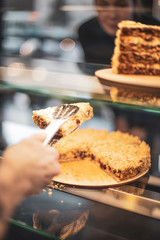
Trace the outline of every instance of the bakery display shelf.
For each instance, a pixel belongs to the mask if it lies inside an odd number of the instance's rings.
[[[132,90],[143,91],[144,89],[149,92],[154,93],[159,92],[160,88],[159,76],[153,76],[141,75],[117,74],[113,73],[113,72],[112,68],[106,68],[108,69],[104,69],[96,71],[95,74],[100,80],[100,81],[102,84],[107,86],[107,84],[113,86],[118,86],[122,88],[123,88],[123,85],[127,90],[127,88]]]
[[[98,190],[89,190],[64,187],[53,189],[50,187],[44,189],[40,194],[25,199],[17,209],[13,217],[12,222],[16,225],[18,224],[21,228],[26,228],[30,231],[36,231],[41,234],[59,237],[62,232],[66,231],[66,239],[108,239],[109,235],[111,239],[123,239],[124,235],[128,239],[139,232],[139,228],[143,233],[145,224],[148,226],[145,232],[147,231],[148,236],[152,236],[152,238],[159,235],[159,230],[158,226],[160,217],[159,212],[159,204],[158,200],[154,199],[153,194],[149,191],[147,191],[153,199],[145,197],[145,195],[139,196],[134,196],[131,192],[130,194],[121,191],[115,188],[110,188]],[[122,219],[130,225],[128,230],[123,228],[119,229]],[[138,234],[136,239],[148,239]],[[79,228],[76,228],[76,220],[78,220]],[[92,231],[96,235],[92,237]],[[130,220],[134,218],[134,222]]]
[[[134,98],[133,99],[126,97],[122,97],[119,99],[113,100],[111,97],[110,93],[110,89],[107,90],[107,93],[96,93],[84,92],[79,90],[60,88],[55,88],[54,85],[49,87],[42,86],[38,85],[36,86],[32,86],[28,85],[28,86],[21,85],[21,83],[17,84],[14,84],[14,82],[8,82],[1,80],[0,83],[0,87],[1,91],[11,91],[35,94],[35,95],[39,96],[50,97],[58,97],[59,99],[73,101],[84,101],[97,102],[97,100],[110,106],[116,107],[124,109],[137,110],[159,114],[160,112],[160,107],[155,104],[149,103],[148,101],[140,99],[141,100]]]
[[[0,89],[11,89],[17,91],[29,92],[48,97],[57,97],[64,99],[77,99],[77,101],[82,100],[99,101],[106,102],[108,105],[128,109],[146,111],[156,113],[160,113],[160,98],[150,93],[150,87],[147,92],[143,94],[144,88],[139,91],[136,87],[136,92],[131,93],[132,85],[129,90],[126,88],[122,91],[124,84],[119,84],[116,90],[116,97],[114,88],[115,80],[113,85],[102,84],[98,77],[95,75],[97,71],[102,71],[106,69],[110,69],[109,65],[92,64],[73,62],[52,59],[40,59],[16,57],[4,57],[2,60],[2,65],[0,68]]]
[[[33,233],[37,233],[49,239],[55,239],[52,233],[48,235],[45,229],[36,229],[33,225],[33,214],[37,211],[44,211],[57,210],[62,213],[74,210],[91,210],[92,215],[86,223],[85,227],[75,235],[74,235],[72,239],[97,239],[125,239],[139,232],[145,232],[150,239],[154,236],[155,238],[160,235],[158,226],[160,218],[160,200],[159,185],[157,185],[158,192],[150,190],[155,184],[159,183],[159,177],[153,179],[152,173],[151,171],[151,176],[145,176],[142,181],[135,181],[134,183],[126,184],[122,186],[112,188],[90,189],[74,188],[67,186],[51,186],[58,189],[47,188],[38,195],[26,199],[17,209],[11,221],[12,224]],[[72,102],[89,100],[91,104],[94,103],[101,102],[111,106],[130,110],[137,109],[140,111],[145,111],[160,114],[160,109],[149,106],[134,104],[126,102],[122,103],[112,101],[109,90],[107,94],[101,93],[87,92],[87,88],[83,91],[79,89],[70,89],[70,87],[66,88],[62,84],[61,88],[54,88],[54,86],[42,86],[36,81],[37,86],[32,86],[24,84],[14,84],[14,82],[6,81],[2,78],[0,78],[4,81],[0,81],[0,91],[13,92],[22,92],[38,96],[40,102],[40,97],[49,97]],[[125,222],[136,224],[127,229],[123,229],[123,233],[119,232],[119,225],[125,218]],[[93,79],[97,82],[96,77],[87,77],[89,83]],[[47,224],[47,220],[44,220],[44,225]],[[117,231],[118,236],[113,235]],[[142,236],[139,239],[147,239]],[[133,223],[132,219],[137,219]],[[64,78],[66,73],[62,74]],[[94,88],[93,84],[90,88]],[[120,219],[116,219],[118,215]],[[113,225],[115,226],[114,231],[113,230]],[[143,226],[148,226],[147,229]],[[23,137],[27,135],[24,134]],[[133,238],[137,240],[138,238]]]
[[[16,240],[20,239],[19,238],[19,236],[22,240],[24,236],[26,234],[27,237],[27,234],[29,239],[31,236],[35,239],[33,240],[47,240],[51,239],[56,240],[61,240],[58,237],[51,235],[43,231],[38,230],[33,228],[33,227],[30,226],[25,223],[17,221],[13,219],[9,219],[8,221],[11,226],[10,229],[11,227],[13,228],[12,230],[13,232],[14,230],[13,235],[14,233],[16,228],[16,233],[18,230],[18,234],[15,235],[17,236],[13,238]],[[10,230],[5,240],[10,239],[11,236],[8,236],[13,234],[10,233],[12,232]],[[21,235],[22,233],[23,230],[23,235]]]

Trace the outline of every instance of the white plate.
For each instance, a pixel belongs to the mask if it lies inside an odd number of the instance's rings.
[[[98,78],[100,81],[102,85],[112,86],[123,87],[133,88],[146,89],[151,90],[160,91],[160,76],[133,75],[115,74],[113,73],[111,68],[107,69],[104,69],[96,71],[95,74]]]

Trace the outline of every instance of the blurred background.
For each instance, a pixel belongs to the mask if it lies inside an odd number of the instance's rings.
[[[3,27],[1,29],[2,33],[2,46],[3,54],[8,55],[13,55],[30,56],[40,58],[56,58],[66,60],[79,61],[83,61],[84,55],[78,40],[78,29],[81,24],[91,18],[97,15],[93,0],[78,0],[80,1],[72,0],[29,0],[25,1],[17,0],[0,0],[1,8],[1,19]],[[143,9],[141,9],[145,14],[150,15],[160,20],[160,0],[143,0]]]

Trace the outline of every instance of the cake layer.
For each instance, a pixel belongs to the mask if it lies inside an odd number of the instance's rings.
[[[139,29],[141,31],[144,29],[152,30],[156,30],[160,31],[160,26],[151,25],[147,25],[142,23],[128,20],[124,20],[120,22],[119,21],[118,26],[121,30],[122,29],[124,28],[132,30],[133,29]]]
[[[144,40],[148,41],[152,41],[153,37],[160,38],[160,28],[156,29],[153,28],[149,29],[148,27],[138,28],[133,27],[131,28],[123,27],[121,30],[121,36],[133,36],[142,37]]]
[[[123,44],[127,45],[131,43],[138,44],[146,45],[151,46],[156,46],[160,44],[160,39],[156,37],[152,37],[152,40],[148,41],[147,42],[144,38],[136,36],[125,36],[121,37],[120,35],[119,39],[120,37],[120,43]]]
[[[119,49],[122,51],[134,51],[138,52],[139,50],[139,53],[144,52],[146,52],[144,51],[151,53],[149,54],[156,53],[160,53],[160,44],[158,45],[146,45],[138,43],[137,44],[133,43],[127,45],[121,44],[120,43]]]
[[[122,51],[136,51],[140,53],[143,52],[150,51],[155,52],[159,52],[160,54],[160,39],[156,38],[155,37],[152,41],[148,42],[143,39],[139,37],[121,37],[120,39],[116,40],[116,44],[117,44],[119,49]]]
[[[160,65],[158,66],[155,64],[151,65],[139,64],[136,65],[136,64],[123,63],[119,63],[116,68],[115,70],[114,68],[114,73],[122,74],[139,75],[160,75],[160,68],[157,67],[160,67]]]
[[[118,26],[120,30],[120,36],[128,36],[135,37],[133,36],[139,37],[146,41],[152,41],[152,39],[156,37],[156,38],[160,39],[160,26],[158,26],[148,25],[133,21],[121,21],[118,25]],[[117,33],[118,35],[118,30]]]
[[[80,125],[84,122],[92,118],[93,116],[93,109],[88,102],[84,102],[79,103],[74,103],[71,105],[75,105],[79,107],[79,108],[78,112],[63,124],[58,131],[57,135],[62,136],[66,136],[72,132],[74,130]],[[45,129],[50,123],[52,119],[52,115],[53,113],[56,109],[56,107],[49,107],[45,109],[37,110],[33,111],[33,115],[32,118],[35,124],[42,129]]]
[[[125,52],[122,51],[119,56],[119,62],[124,63],[131,63],[136,64],[137,62],[140,63],[144,64],[148,64],[148,60],[149,61],[151,65],[152,64],[159,63],[160,61],[160,53],[156,53],[152,54],[152,56],[149,54],[145,52],[142,52],[140,55],[139,52],[132,52],[126,51],[128,52],[123,51]]]

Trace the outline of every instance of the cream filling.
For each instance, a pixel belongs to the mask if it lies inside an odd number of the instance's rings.
[[[125,37],[121,37],[121,40],[119,39],[116,40],[116,44],[121,43],[126,45],[126,46],[131,44],[135,44],[137,45],[141,44],[149,46],[153,46],[157,47],[155,46],[160,45],[160,39],[156,37],[153,37],[152,41],[147,41],[140,37],[133,37],[127,36]]]
[[[129,60],[130,59],[131,59],[137,62],[138,61],[138,62],[141,60],[138,60],[137,61],[136,56],[142,60],[145,65],[145,61],[147,65],[148,64],[151,64],[150,60],[151,61],[155,63],[151,63],[154,64],[160,64],[160,51],[159,53],[155,52],[151,54],[147,52],[130,51],[122,51],[120,52],[119,53],[119,58],[120,56],[123,57],[123,60],[124,58],[126,62],[127,60],[127,55]]]

